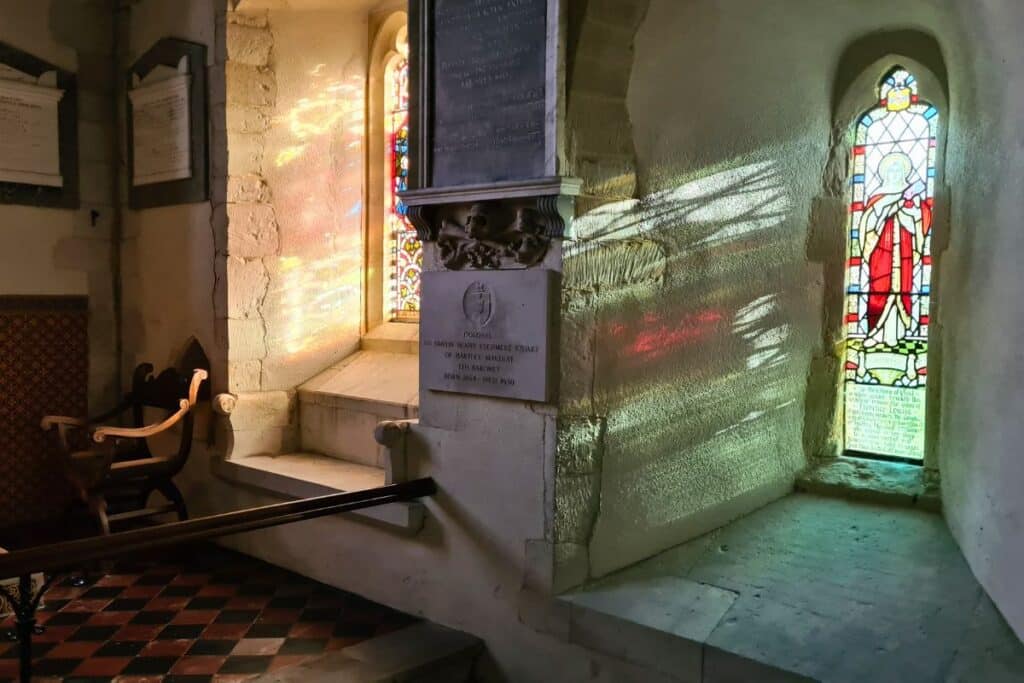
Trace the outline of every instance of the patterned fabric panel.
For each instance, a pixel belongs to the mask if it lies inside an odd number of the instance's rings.
[[[62,474],[60,452],[52,435],[43,434],[39,420],[44,414],[85,415],[87,408],[88,357],[87,299],[80,297],[0,297],[0,528],[42,521],[60,516],[72,500],[72,493]]]

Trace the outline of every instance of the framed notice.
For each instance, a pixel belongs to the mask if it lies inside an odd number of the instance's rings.
[[[130,201],[132,208],[138,209],[206,201],[209,197],[206,74],[206,46],[174,39],[162,39],[135,63],[129,75],[128,94]]]
[[[74,76],[15,48],[0,44],[0,203],[76,209],[79,205],[78,186],[77,110]]]

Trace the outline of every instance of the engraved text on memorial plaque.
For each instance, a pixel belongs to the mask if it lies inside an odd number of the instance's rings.
[[[427,272],[423,276],[424,308],[421,319],[421,385],[427,389],[544,402],[553,400],[554,386],[552,333],[558,274],[538,269],[526,271]]]
[[[545,176],[546,113],[547,0],[436,0],[434,20],[434,61],[433,186],[440,187],[537,178]]]

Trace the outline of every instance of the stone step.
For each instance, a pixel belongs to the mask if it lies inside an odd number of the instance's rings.
[[[342,683],[405,682],[412,683],[460,683],[472,680],[473,665],[483,649],[482,641],[471,635],[427,622],[420,623],[363,642],[297,666],[289,667],[252,679],[259,683]]]
[[[313,452],[372,467],[385,467],[384,452],[374,438],[374,429],[381,421],[415,419],[418,414],[418,357],[413,355],[363,349],[299,387],[299,414],[301,447],[303,451]]]

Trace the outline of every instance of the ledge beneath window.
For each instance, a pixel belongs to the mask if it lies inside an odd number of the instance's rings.
[[[924,467],[908,464],[844,457],[821,460],[803,472],[796,481],[797,491],[905,507],[914,507],[937,512],[941,510],[941,499],[938,485]]]
[[[383,469],[344,461],[321,455],[305,453],[296,453],[276,456],[252,456],[231,460],[217,460],[214,466],[215,474],[232,482],[254,487],[287,498],[297,499],[364,490],[385,485],[385,473]],[[416,533],[423,527],[425,507],[420,502],[399,502],[342,514],[372,520]]]
[[[368,351],[378,351],[390,353],[411,354],[418,354],[420,324],[413,322],[388,322],[380,325],[364,335],[361,341],[361,349]]]

